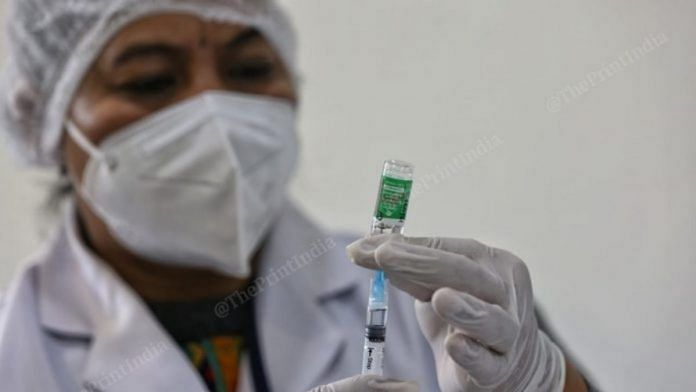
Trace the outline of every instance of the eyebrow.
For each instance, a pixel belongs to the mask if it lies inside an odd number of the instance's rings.
[[[175,54],[182,49],[169,44],[159,43],[145,43],[143,44],[136,44],[123,51],[113,62],[113,66],[119,66],[138,57],[142,57],[160,55],[170,56]]]
[[[178,46],[166,43],[143,43],[141,44],[136,44],[123,51],[113,62],[113,66],[118,66],[128,62],[138,57],[155,56],[159,55],[164,56],[173,56],[184,49]],[[261,33],[257,29],[251,28],[247,28],[224,45],[225,50],[232,50],[244,45],[253,40],[261,37]]]

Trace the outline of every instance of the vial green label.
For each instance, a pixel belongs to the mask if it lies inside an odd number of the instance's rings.
[[[412,186],[412,180],[405,180],[388,177],[383,177],[381,186],[376,214],[376,219],[390,219],[405,220],[410,194]]]

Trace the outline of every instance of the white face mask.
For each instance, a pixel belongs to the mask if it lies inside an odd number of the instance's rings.
[[[95,147],[73,123],[67,123],[68,133],[91,156],[83,175],[81,194],[123,246],[142,257],[165,264],[212,269],[236,277],[249,277],[251,258],[284,203],[287,184],[296,166],[298,151],[296,129],[296,112],[292,105],[277,99],[226,92],[207,92],[191,99],[160,111],[120,131]]]

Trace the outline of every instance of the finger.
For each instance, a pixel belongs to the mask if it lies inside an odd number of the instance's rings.
[[[414,303],[414,308],[418,324],[424,336],[431,345],[436,344],[439,346],[439,342],[443,342],[446,336],[442,336],[447,334],[447,329],[442,326],[446,326],[446,322],[435,312],[430,302],[424,302],[417,300]]]
[[[469,294],[460,292],[449,288],[444,288],[436,291],[432,299],[433,310],[449,324],[459,329],[460,332],[499,353],[506,353],[512,348],[519,332],[519,323],[507,312],[499,306],[487,303]]]
[[[367,385],[372,389],[369,390],[380,391],[403,392],[419,392],[419,387],[417,381],[406,381],[391,379],[375,379],[369,381]]]
[[[312,392],[379,392],[383,391],[402,392],[418,392],[418,384],[414,381],[404,381],[392,379],[388,379],[377,375],[359,375],[348,378],[329,384],[314,388],[308,392]]]
[[[368,236],[354,242],[346,248],[349,256],[355,263],[367,268],[378,269],[373,256],[376,249],[380,245],[390,240],[395,240],[409,243],[413,245],[422,246],[434,249],[439,249],[448,252],[464,255],[474,260],[480,259],[490,254],[494,250],[484,244],[475,240],[470,239],[431,237],[405,237],[398,234],[379,234],[381,235]]]
[[[312,389],[307,392],[351,392],[358,390],[367,389],[367,384],[371,381],[383,378],[377,375],[367,374],[369,375],[359,375],[337,381],[330,384],[319,386]]]
[[[374,258],[374,253],[377,248],[395,235],[390,234],[384,234],[380,235],[376,235],[363,238],[354,242],[347,246],[346,250],[349,257],[354,263],[362,267],[375,270],[380,269]]]
[[[474,260],[478,260],[489,255],[492,250],[493,249],[480,242],[473,239],[447,238],[432,237],[404,237],[406,242],[414,245],[423,246],[434,249],[439,249],[448,252],[464,255]]]
[[[388,234],[386,235],[378,235],[361,239],[351,244],[346,248],[348,256],[356,264],[363,267],[375,270],[381,269],[377,264],[374,258],[374,251],[382,244],[391,239],[396,241],[403,240],[403,237],[396,235]],[[416,299],[424,301],[429,301],[432,294],[432,290],[410,281],[387,275],[392,285],[412,295]]]
[[[378,266],[386,272],[393,279],[397,278],[428,289],[432,292],[443,287],[449,287],[456,290],[469,293],[485,301],[496,304],[506,305],[506,290],[502,279],[466,256],[445,251],[406,243],[398,241],[386,241],[379,246],[374,253],[374,258]]]
[[[448,353],[454,362],[463,368],[478,386],[487,389],[492,389],[505,379],[507,366],[505,357],[494,353],[472,339],[460,333],[453,333],[446,339],[445,346]]]
[[[434,291],[430,288],[409,280],[404,279],[398,276],[393,276],[387,273],[387,277],[391,285],[409,294],[416,299],[420,301],[426,302],[430,301]]]

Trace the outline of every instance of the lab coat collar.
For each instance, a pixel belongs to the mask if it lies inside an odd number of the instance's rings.
[[[39,287],[41,299],[40,309],[43,326],[58,335],[90,338],[92,343],[83,380],[99,390],[145,390],[174,390],[201,391],[205,389],[189,362],[135,293],[110,267],[85,247],[79,237],[75,208],[72,202],[66,210],[63,226],[54,242],[54,262],[46,264],[41,273]],[[348,342],[344,328],[331,318],[325,307],[333,300],[346,295],[361,295],[354,290],[367,275],[364,271],[350,266],[345,255],[345,240],[328,234],[310,221],[289,201],[264,245],[257,281],[264,284],[258,292],[250,293],[256,300],[258,334],[267,377],[273,391],[304,391],[316,385]],[[310,359],[301,363],[296,358]]]
[[[92,288],[88,285],[86,280],[81,278],[81,273],[74,259],[85,256],[79,254],[86,252],[80,247],[72,246],[73,241],[67,225],[61,225],[54,238],[51,242],[51,247],[48,252],[49,262],[44,263],[38,270],[39,312],[43,327],[52,332],[61,336],[85,339],[91,339],[95,327],[98,304],[91,292]]]
[[[66,210],[63,225],[56,241],[55,257],[46,265],[40,276],[39,288],[41,301],[40,308],[42,325],[58,336],[90,338],[91,342],[85,368],[80,383],[83,391],[182,390],[200,392],[207,390],[200,379],[196,377],[189,362],[164,330],[159,325],[136,294],[111,268],[86,248],[78,237],[77,219],[74,205],[70,204]]]

